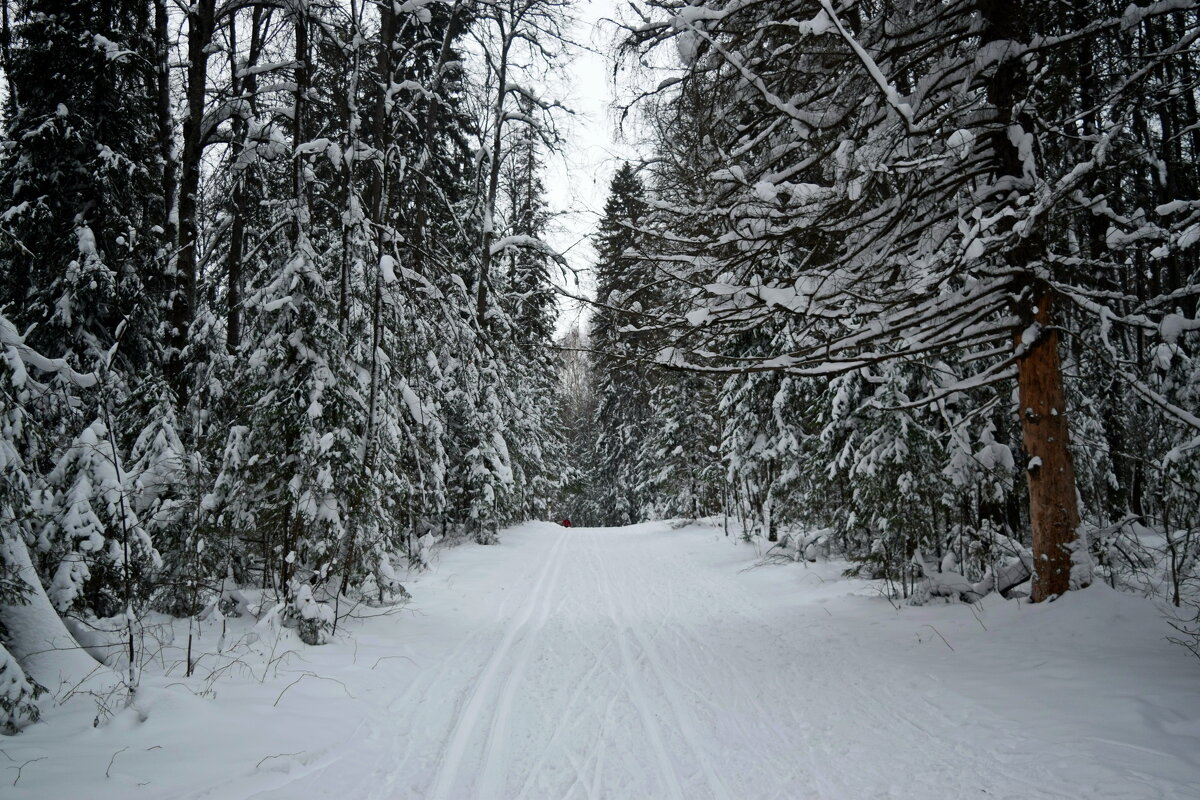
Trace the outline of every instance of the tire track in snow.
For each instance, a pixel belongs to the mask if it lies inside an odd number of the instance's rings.
[[[501,642],[477,679],[466,702],[458,714],[450,735],[429,796],[451,800],[462,796],[451,793],[462,764],[472,735],[485,711],[488,698],[495,693],[493,686],[507,661],[514,644],[550,591],[547,591],[547,583],[552,573],[556,579],[567,541],[566,533],[558,533],[558,539],[547,556],[545,563],[523,607],[513,618]],[[485,759],[487,755],[488,743],[485,743]]]

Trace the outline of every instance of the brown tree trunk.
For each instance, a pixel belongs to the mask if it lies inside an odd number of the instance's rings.
[[[1059,335],[1053,324],[1053,295],[1047,286],[1032,297],[1035,307],[1031,326],[1022,336],[1034,340],[1016,343],[1025,350],[1018,363],[1019,407],[1024,446],[1030,460],[1027,468],[1035,566],[1032,600],[1038,602],[1063,594],[1069,589],[1074,549],[1079,541],[1078,530],[1080,522],[1076,501],[1074,468],[1070,452],[1065,399],[1058,345]]]
[[[1039,230],[1028,231],[1011,243],[1005,255],[1010,266],[1026,272],[1030,291],[1022,294],[1017,311],[1024,329],[1017,333],[1019,413],[1025,449],[1030,458],[1027,471],[1030,494],[1030,513],[1035,573],[1031,600],[1038,602],[1062,594],[1070,588],[1072,557],[1078,538],[1079,522],[1074,471],[1069,449],[1064,389],[1058,346],[1059,335],[1053,325],[1052,304],[1054,297],[1051,287],[1034,276],[1034,267],[1045,259],[1046,247]],[[1022,192],[1031,193],[1034,189],[1025,162],[1011,138],[1013,125],[1030,132],[1036,128],[1028,109],[1021,113],[1030,90],[1028,74],[1014,51],[1001,60],[986,85],[987,96],[997,115],[990,136],[997,187],[997,205],[1019,206]],[[1026,0],[979,0],[979,9],[985,24],[980,36],[982,44],[1027,41],[1037,33],[1035,4]]]

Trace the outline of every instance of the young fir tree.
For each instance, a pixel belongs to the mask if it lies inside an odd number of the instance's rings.
[[[597,304],[588,337],[596,353],[594,365],[596,409],[595,418],[596,441],[590,462],[592,466],[590,515],[604,525],[621,525],[639,521],[648,501],[642,488],[645,469],[641,444],[652,418],[651,401],[652,383],[646,366],[640,362],[645,337],[635,332],[647,322],[641,311],[653,305],[651,291],[651,268],[640,257],[643,240],[638,228],[646,214],[645,190],[633,167],[626,163],[613,175],[597,242]]]
[[[22,402],[28,398],[29,382],[24,363],[17,349],[22,343],[11,323],[0,315],[0,345],[4,350],[4,358],[0,362],[0,732],[15,733],[20,727],[38,720],[41,713],[35,701],[45,689],[26,674],[22,666],[7,648],[9,633],[5,626],[4,608],[30,603],[28,580],[36,580],[36,575],[22,575],[20,571],[28,556],[20,558],[15,550],[25,551],[25,538],[30,535],[32,481],[26,470],[22,453],[31,450],[29,439],[33,435]]]
[[[47,488],[41,502],[42,521],[37,536],[37,552],[47,574],[53,575],[46,590],[58,611],[86,610],[104,618],[131,609],[145,601],[150,577],[163,563],[133,508],[131,480],[107,424],[98,420],[81,431],[47,477]]]

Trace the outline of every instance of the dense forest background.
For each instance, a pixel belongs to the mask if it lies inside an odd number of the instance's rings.
[[[595,525],[720,514],[792,558],[838,553],[903,596],[1056,595],[1098,580],[1186,605],[1193,596],[1200,542],[1200,367],[1197,363],[1200,215],[1199,12],[1193,2],[1031,2],[876,0],[655,0],[630,4],[616,39],[631,100],[623,115],[645,158],[616,170],[596,241],[595,305],[587,325],[554,340],[563,258],[546,245],[545,158],[562,143],[560,103],[541,89],[569,52],[567,0],[337,1],[20,0],[5,3],[0,54],[8,86],[0,170],[0,711],[8,728],[35,719],[42,689],[90,668],[75,644],[91,628],[119,634],[131,684],[138,622],[149,609],[182,617],[232,610],[234,588],[258,587],[312,645],[331,635],[341,602],[386,602],[405,593],[398,574],[423,562],[433,538],[469,536],[486,545],[507,522],[564,517]]]

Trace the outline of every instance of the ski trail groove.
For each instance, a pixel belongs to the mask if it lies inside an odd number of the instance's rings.
[[[505,786],[505,776],[502,772],[506,747],[503,735],[509,730],[513,704],[517,689],[526,674],[536,641],[551,613],[552,599],[557,594],[563,565],[567,559],[565,555],[569,547],[570,538],[565,532],[560,538],[563,543],[554,559],[556,563],[548,585],[542,592],[535,622],[524,633],[521,639],[519,652],[512,658],[513,666],[504,679],[485,742],[482,760],[483,767],[476,795],[485,798],[502,797]]]
[[[687,797],[675,768],[668,755],[660,726],[651,709],[641,677],[637,671],[627,635],[624,629],[624,621],[619,617],[615,604],[611,581],[603,555],[597,551],[594,535],[589,537],[591,555],[596,566],[600,584],[600,593],[604,598],[609,619],[614,627],[628,684],[627,689],[636,707],[652,746],[661,776],[666,783],[671,795],[679,800]]]
[[[695,725],[686,713],[683,702],[675,690],[675,682],[663,665],[663,658],[652,640],[666,627],[667,616],[675,611],[675,594],[672,582],[666,582],[668,597],[663,620],[653,635],[647,636],[635,625],[630,624],[629,628],[646,658],[647,663],[666,700],[678,730],[700,767],[714,797],[720,800],[732,800],[732,795],[714,769],[710,753],[701,746]],[[653,587],[657,582],[650,577],[632,583]],[[617,599],[628,619],[629,613],[628,605],[623,595]],[[638,571],[629,563],[626,567],[631,575]],[[652,598],[647,595],[647,602],[652,602]],[[705,698],[706,702],[713,703],[710,699]]]
[[[534,614],[542,599],[548,578],[558,565],[567,540],[566,534],[559,534],[524,605],[509,624],[504,637],[470,691],[469,699],[458,713],[429,797],[451,800],[459,796],[452,793],[453,786],[460,770],[473,732],[484,711],[487,700],[494,693],[493,685],[509,657],[513,644]]]

